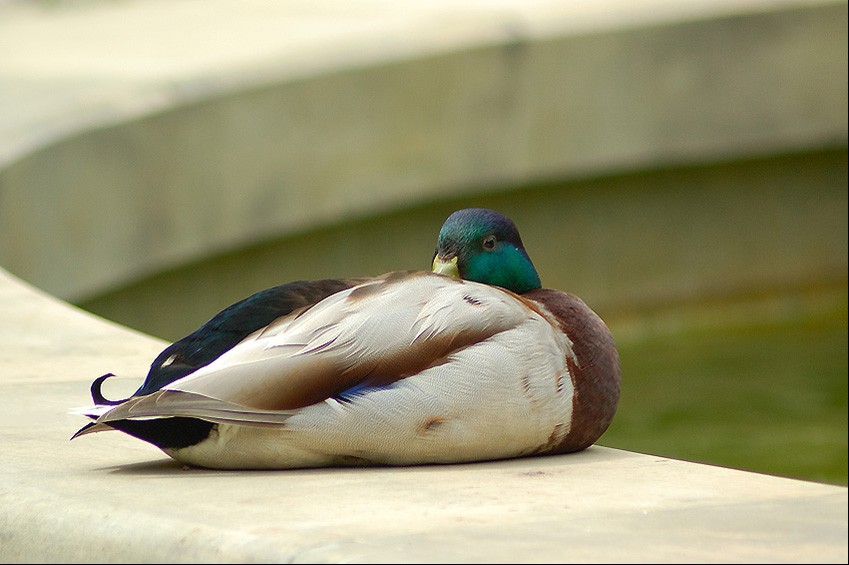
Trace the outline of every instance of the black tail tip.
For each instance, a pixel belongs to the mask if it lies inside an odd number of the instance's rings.
[[[75,433],[70,439],[71,440],[72,440],[84,434],[87,430],[97,424],[93,421],[88,423]]]

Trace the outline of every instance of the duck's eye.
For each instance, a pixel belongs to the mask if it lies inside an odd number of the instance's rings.
[[[482,245],[484,250],[490,251],[496,248],[496,239],[495,235],[488,235],[483,241]]]

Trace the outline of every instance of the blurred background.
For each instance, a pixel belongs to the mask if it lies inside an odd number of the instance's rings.
[[[66,301],[170,342],[192,331],[221,309],[258,290],[299,279],[371,275],[397,269],[429,269],[438,230],[448,213],[464,207],[491,207],[513,218],[546,286],[578,294],[607,321],[619,346],[624,376],[620,409],[600,445],[810,480],[847,485],[847,2],[731,0],[517,2],[292,2],[161,0],[4,2],[0,0],[0,266]]]

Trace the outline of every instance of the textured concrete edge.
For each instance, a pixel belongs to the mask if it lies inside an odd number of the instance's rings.
[[[466,544],[442,545],[414,532],[400,538],[397,534],[371,538],[363,545],[343,532],[320,543],[287,543],[261,533],[248,533],[237,528],[230,530],[195,522],[173,519],[165,512],[152,514],[100,505],[93,499],[90,504],[48,489],[10,484],[0,478],[0,495],[4,503],[0,515],[0,557],[5,562],[221,562],[244,563],[269,562],[414,562],[430,557],[435,562],[453,562],[466,553],[493,545],[483,531],[458,532],[448,537],[469,536]],[[633,521],[635,517],[616,512],[603,519],[604,508],[588,518],[587,525],[593,530],[609,520],[615,532],[625,534],[619,528],[635,527],[636,531],[603,547],[588,546],[583,530],[571,531],[564,540],[573,546],[568,555],[577,562],[642,562],[647,556],[643,542],[666,541],[663,547],[655,545],[650,558],[659,562],[709,562],[717,559],[738,562],[845,562],[846,537],[840,538],[838,516],[849,499],[845,488],[834,487],[835,492],[814,494],[793,500],[797,512],[796,519],[807,524],[821,524],[823,537],[820,541],[784,539],[771,542],[767,539],[723,539],[721,524],[709,525],[710,520],[758,519],[771,512],[786,514],[788,507],[779,502],[739,508],[740,515],[732,518],[723,513],[735,510],[720,506],[713,508],[699,506],[704,515],[698,522],[704,522],[706,539],[721,545],[709,548],[696,530],[685,536],[692,545],[682,544],[681,532],[640,534],[647,524]],[[563,559],[563,548],[550,554],[556,560]],[[523,526],[512,535],[522,537],[528,535]],[[687,511],[681,510],[683,522],[691,520]],[[497,556],[491,555],[481,561],[498,562]],[[375,559],[375,553],[389,555],[390,559]],[[547,549],[541,546],[535,552],[537,557]],[[791,528],[781,530],[786,535],[792,532]]]
[[[640,2],[605,0],[593,2],[512,2],[460,5],[449,1],[399,7],[397,3],[364,3],[365,15],[376,9],[388,9],[392,24],[369,36],[340,25],[339,36],[308,55],[302,51],[315,46],[305,42],[297,57],[277,60],[269,54],[216,70],[208,60],[181,78],[153,73],[140,83],[119,84],[103,99],[95,95],[92,101],[68,96],[61,113],[50,111],[47,121],[21,125],[2,135],[0,142],[0,168],[67,137],[208,100],[277,83],[357,68],[366,68],[447,53],[549,40],[568,35],[592,34],[718,18],[846,4],[845,0],[644,0]],[[119,5],[93,4],[86,9],[45,9],[17,1],[2,7],[11,22],[22,21],[29,25],[41,19],[60,33],[64,18],[70,22],[88,19],[98,27],[126,24],[128,18],[163,16],[163,27],[173,18],[179,23],[191,14],[191,3],[159,2],[126,2]],[[215,19],[226,18],[227,0],[205,3],[206,16]],[[348,10],[356,10],[356,2],[348,9],[325,2],[326,7],[317,7],[331,17],[350,15]],[[393,49],[386,49],[387,32],[400,33],[404,41],[389,41]],[[262,2],[239,2],[240,9],[266,8]],[[109,51],[100,48],[89,54],[97,59],[109,56]],[[440,33],[433,33],[433,26],[441,26]],[[267,17],[281,14],[270,11]],[[103,64],[96,61],[94,69]]]
[[[163,516],[139,514],[131,509],[111,509],[108,514],[101,514],[97,505],[85,506],[75,499],[47,490],[0,484],[3,506],[0,516],[0,556],[4,562],[124,562],[162,563],[191,561],[196,562],[289,562],[293,557],[262,536],[222,530],[201,524],[190,524]]]

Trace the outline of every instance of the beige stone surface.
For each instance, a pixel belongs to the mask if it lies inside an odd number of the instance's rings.
[[[75,309],[0,271],[0,493],[0,561],[9,562],[552,562],[845,562],[847,553],[847,489],[593,446],[580,454],[464,465],[253,472],[228,472],[181,468],[153,447],[117,432],[96,434],[68,441],[85,419],[69,414],[69,408],[89,404],[88,385],[93,377],[112,370],[121,376],[106,386],[107,397],[132,393],[163,343]]]

